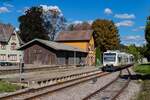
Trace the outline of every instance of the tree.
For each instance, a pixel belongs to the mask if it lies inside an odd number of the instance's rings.
[[[93,36],[95,41],[95,45],[98,49],[99,47],[101,51],[104,52],[107,50],[114,50],[119,48],[120,41],[117,27],[115,25],[112,21],[106,20],[104,20],[98,19],[94,21],[92,25],[93,32]]]
[[[127,52],[128,46],[124,45],[125,44],[120,44],[118,51],[119,50],[123,52]]]
[[[147,47],[147,51],[145,53],[147,56],[148,61],[150,61],[150,15],[147,19],[147,21],[145,29],[145,38],[147,42],[146,47]]]
[[[66,20],[63,15],[60,9],[56,6],[49,6],[43,5],[41,6],[43,9],[43,13],[42,17],[44,21],[44,22],[43,24],[45,29],[49,34],[48,33],[49,39],[53,41],[59,32],[65,29],[65,24]]]
[[[20,23],[19,30],[20,28],[20,35],[21,39],[25,42],[27,42],[35,38],[45,39],[47,40],[49,39],[48,34],[48,32],[44,29],[43,24],[43,19],[41,18],[42,14],[42,8],[40,7],[32,7],[26,11],[25,10],[25,14],[19,17],[19,19],[18,19]]]
[[[91,24],[85,21],[86,22],[79,23],[75,23],[77,24],[73,23],[69,25],[68,24],[67,30],[71,31],[76,30],[91,30]]]
[[[131,54],[133,54],[135,62],[137,62],[141,60],[142,59],[142,55],[140,53],[139,47],[135,47],[137,46],[134,44],[127,46],[127,51],[125,51]]]
[[[20,16],[18,19],[20,23],[20,27],[19,25],[20,31],[20,36],[24,42],[27,42],[35,38],[38,38],[48,40],[54,40],[56,36],[59,31],[63,30],[65,25],[66,20],[65,19],[59,8],[55,6],[50,6],[42,5],[40,6],[32,7],[27,10],[24,15]]]
[[[101,53],[100,48],[96,48],[96,59],[95,60],[96,66],[100,66],[102,63],[102,57]]]

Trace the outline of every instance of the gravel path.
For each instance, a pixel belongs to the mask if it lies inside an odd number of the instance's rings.
[[[41,97],[35,100],[82,100],[82,98],[83,98],[89,94],[93,92],[99,88],[104,86],[105,84],[109,82],[116,77],[119,73],[120,72],[115,72],[117,73],[110,74],[106,76],[104,76],[100,78],[98,78],[96,83],[93,83],[93,81],[89,81],[75,86],[73,87],[64,89],[60,91],[56,92],[55,93],[46,95]]]

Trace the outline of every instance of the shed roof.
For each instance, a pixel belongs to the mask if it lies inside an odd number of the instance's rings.
[[[61,50],[68,51],[72,51],[83,52],[87,52],[78,48],[66,45],[62,43],[59,43],[51,41],[39,39],[33,39],[35,40],[30,41],[27,43],[23,45],[19,48],[17,49],[19,50],[23,50],[23,48],[28,46],[30,44],[36,41],[41,43],[56,50]]]
[[[60,32],[58,36],[56,37],[55,41],[59,41],[57,42],[62,41],[89,41],[91,39],[92,31],[93,30],[76,30],[74,31],[64,31]]]

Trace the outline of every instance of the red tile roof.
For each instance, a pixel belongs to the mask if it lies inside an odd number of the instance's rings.
[[[58,36],[56,37],[55,41],[59,41],[57,42],[62,41],[89,41],[91,37],[92,33],[92,30],[80,30],[78,31],[66,31],[60,32]]]

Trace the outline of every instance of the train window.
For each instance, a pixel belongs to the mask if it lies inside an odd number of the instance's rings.
[[[104,61],[110,61],[115,62],[116,58],[116,53],[105,53],[104,56]]]

